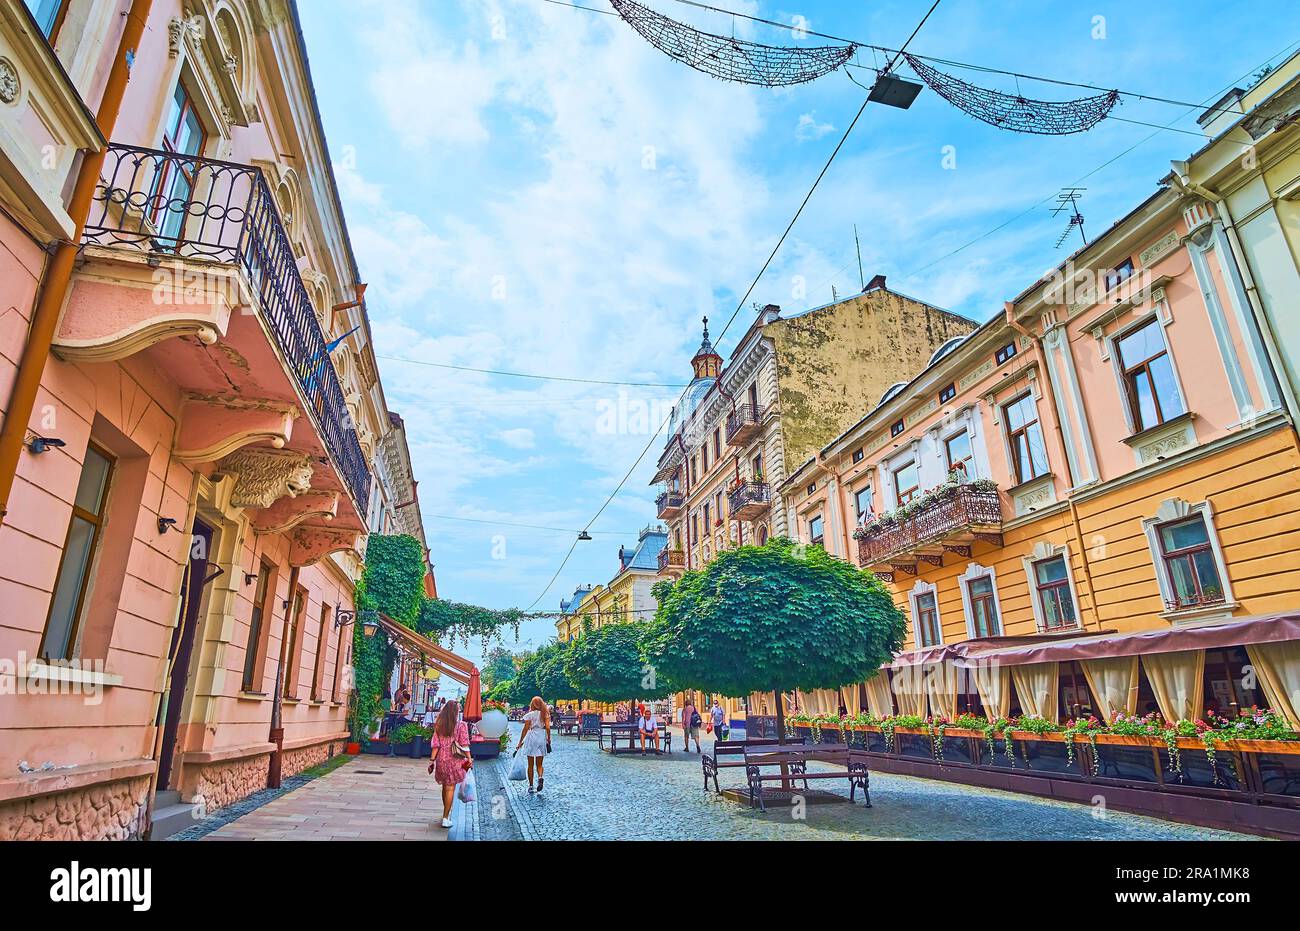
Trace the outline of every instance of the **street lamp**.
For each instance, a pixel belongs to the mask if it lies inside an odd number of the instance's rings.
[[[368,639],[373,638],[379,631],[380,625],[373,613],[367,612],[366,616],[362,623],[364,636]]]

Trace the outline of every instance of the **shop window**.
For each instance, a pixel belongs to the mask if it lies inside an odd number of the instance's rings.
[[[1058,668],[1058,712],[1062,723],[1074,718],[1085,717],[1096,713],[1091,693],[1081,664],[1076,661],[1062,661]]]
[[[1239,712],[1257,706],[1262,708],[1267,706],[1267,700],[1253,677],[1246,674],[1252,665],[1245,647],[1235,646],[1221,649],[1206,650],[1204,681],[1204,702],[1208,710],[1228,718],[1236,718]]]

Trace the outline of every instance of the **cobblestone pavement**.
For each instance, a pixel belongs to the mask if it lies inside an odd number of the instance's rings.
[[[399,840],[424,841],[454,839],[475,839],[476,832],[470,823],[473,808],[457,801],[452,816],[456,826],[449,831],[440,827],[442,808],[440,790],[427,771],[428,760],[362,754],[334,771],[276,797],[201,837],[205,840]]]
[[[942,840],[990,839],[1057,840],[1207,840],[1254,839],[1245,835],[1178,824],[1114,811],[1099,819],[1091,807],[905,776],[871,774],[872,809],[847,802],[847,786],[831,789],[845,796],[845,802],[806,806],[805,820],[793,818],[789,807],[772,806],[766,814],[704,790],[699,756],[676,749],[671,756],[612,755],[599,751],[595,741],[556,736],[547,764],[544,795],[527,795],[527,783],[507,780],[509,756],[477,763],[479,794],[476,806],[477,836],[483,839],[613,839],[824,840],[919,839]],[[723,770],[723,788],[743,784],[739,770]]]

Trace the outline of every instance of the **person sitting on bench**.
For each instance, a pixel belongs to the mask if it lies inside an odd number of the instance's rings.
[[[648,737],[652,740],[655,752],[658,753],[660,748],[658,728],[658,722],[649,708],[643,707],[638,722],[642,756],[646,754],[646,742]]]

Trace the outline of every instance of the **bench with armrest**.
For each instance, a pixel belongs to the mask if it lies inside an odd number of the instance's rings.
[[[579,731],[579,719],[575,716],[568,716],[562,715],[557,717],[557,730],[563,736],[571,736],[578,735]]]
[[[640,747],[639,725],[633,723],[613,722],[603,722],[599,736],[599,748],[615,755],[620,752],[636,752]],[[652,740],[647,739],[646,748],[649,752],[671,753],[672,732],[662,723],[658,723],[659,749],[655,751]],[[626,741],[626,747],[621,747],[620,743]]]
[[[715,743],[710,754],[702,756],[702,766],[704,778],[704,787],[707,792],[709,779],[713,780],[716,793],[721,794],[717,771],[724,768],[742,768],[746,765],[744,756],[747,747],[778,747],[777,737],[730,741],[719,741]],[[806,738],[793,738],[788,738],[784,746],[801,747],[806,743]]]
[[[802,783],[805,792],[809,790],[809,782],[833,779],[848,779],[850,787],[850,801],[854,801],[857,788],[863,790],[865,807],[872,807],[869,794],[868,756],[865,751],[843,745],[808,745],[800,747],[776,746],[770,744],[766,746],[745,747],[744,756],[751,806],[766,812],[764,801],[764,785],[776,782]],[[828,771],[809,771],[807,767],[811,761],[844,768]]]

